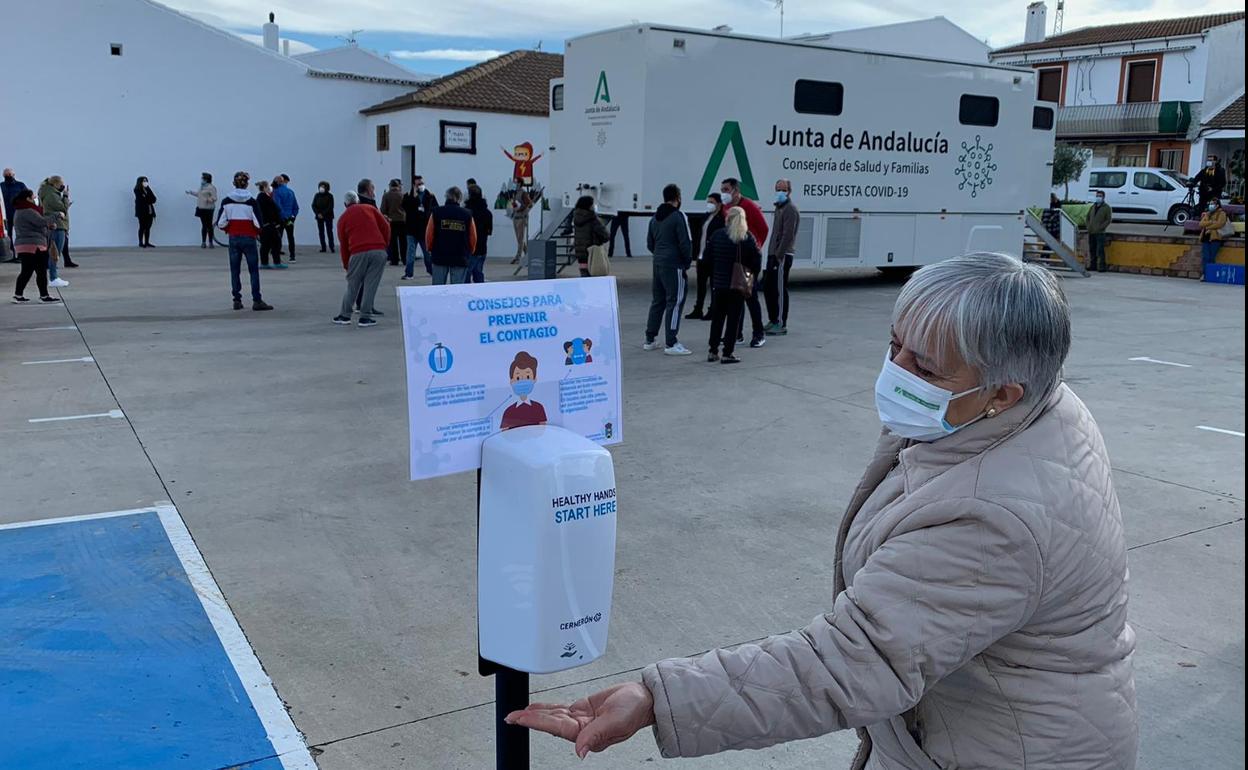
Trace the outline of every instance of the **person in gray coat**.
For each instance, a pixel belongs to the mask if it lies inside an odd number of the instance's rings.
[[[850,770],[1134,770],[1139,736],[1133,664],[1136,634],[1128,622],[1128,564],[1124,526],[1108,449],[1089,409],[1061,379],[1071,340],[1071,313],[1060,280],[1046,269],[1004,254],[970,254],[923,267],[902,289],[884,333],[893,332],[875,386],[876,408],[885,429],[842,518],[828,565],[833,586],[824,610],[802,628],[751,643],[646,666],[637,681],[619,683],[569,705],[535,704],[506,716],[506,721],[572,740],[582,759],[651,726],[662,757],[692,757],[804,739],[839,730],[857,729],[862,742]]]
[[[664,202],[658,209],[649,226],[647,245],[653,256],[652,299],[646,328],[644,350],[654,350],[660,347],[658,336],[660,323],[664,324],[665,343],[663,347],[665,355],[690,356],[691,351],[678,342],[678,333],[686,292],[686,271],[692,261],[692,240],[687,219],[681,210],[681,190],[676,184],[668,184],[663,191]]]
[[[780,179],[775,184],[775,209],[770,237],[766,267],[763,276],[763,291],[770,323],[765,330],[768,335],[786,335],[789,310],[789,278],[794,259],[796,238],[800,222],[800,213],[792,197],[790,180]]]

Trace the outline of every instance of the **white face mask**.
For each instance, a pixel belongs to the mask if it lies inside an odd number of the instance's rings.
[[[949,435],[979,419],[957,426],[950,425],[945,418],[951,401],[981,390],[982,386],[956,394],[932,384],[899,366],[892,360],[890,352],[886,351],[884,363],[875,387],[875,401],[881,422],[893,433],[904,438],[927,442]]]

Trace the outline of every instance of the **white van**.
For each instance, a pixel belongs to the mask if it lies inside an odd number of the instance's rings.
[[[789,178],[801,213],[795,265],[825,269],[870,266],[883,269],[920,266],[974,249],[1021,253],[1026,208],[1048,202],[1055,131],[1053,106],[1036,101],[1035,70],[838,48],[807,41],[766,38],[640,23],[567,40],[563,78],[551,82],[550,197],[570,209],[580,194],[594,195],[603,213],[649,216],[659,206],[665,183],[681,186],[686,212],[701,212],[704,198],[728,176],[741,180],[743,192],[771,212],[774,181]]]
[[[1181,225],[1192,218],[1195,208],[1194,202],[1189,199],[1189,178],[1179,172],[1159,167],[1119,167],[1092,168],[1088,176],[1089,198],[1098,191],[1104,192],[1107,203],[1113,208],[1113,219],[1117,221],[1153,221]]]

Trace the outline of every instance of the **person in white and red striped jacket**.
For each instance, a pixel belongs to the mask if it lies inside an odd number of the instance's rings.
[[[217,219],[217,226],[228,234],[229,258],[234,310],[244,309],[241,294],[241,264],[243,257],[247,260],[251,287],[253,311],[265,311],[274,309],[262,299],[260,290],[259,263],[257,240],[260,234],[260,221],[256,211],[256,201],[248,191],[250,177],[247,172],[240,171],[233,176],[234,189],[223,199]]]

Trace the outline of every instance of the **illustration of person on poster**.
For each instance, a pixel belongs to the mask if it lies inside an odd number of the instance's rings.
[[[507,158],[514,163],[513,178],[517,184],[524,186],[532,186],[534,182],[534,165],[543,155],[534,155],[533,145],[529,142],[525,142],[515,145],[512,152],[502,149]]]
[[[538,362],[533,356],[524,351],[519,351],[509,366],[509,376],[512,390],[516,397],[516,402],[507,408],[502,415],[500,431],[530,425],[542,425],[547,423],[547,416],[543,406],[530,398],[535,385]]]

